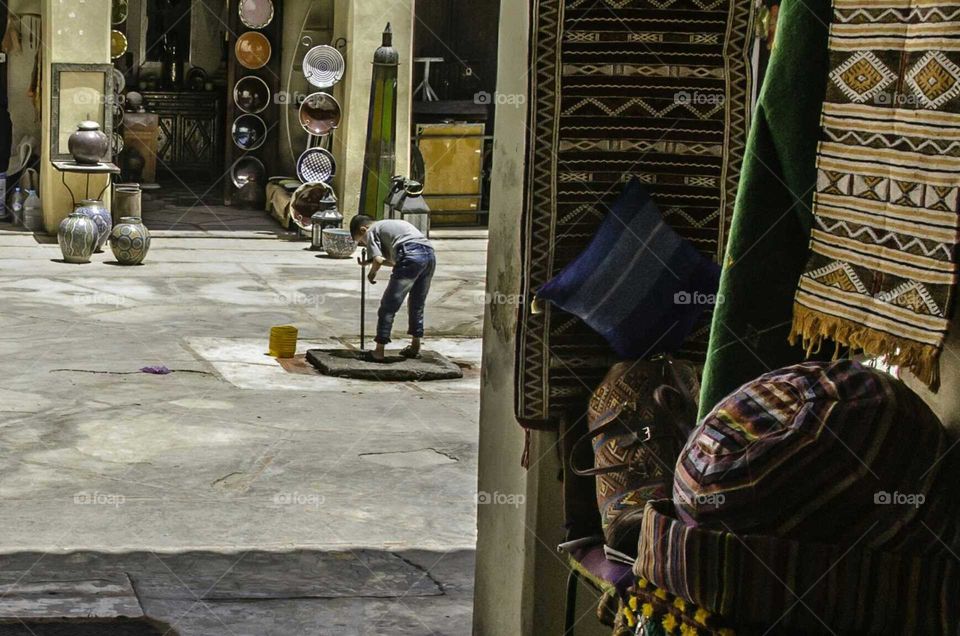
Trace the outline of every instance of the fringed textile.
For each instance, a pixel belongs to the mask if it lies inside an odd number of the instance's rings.
[[[797,289],[790,341],[802,340],[808,353],[820,348],[824,338],[906,368],[935,391],[939,384],[938,360],[943,347],[958,274],[956,250],[960,225],[960,34],[960,1],[936,0],[918,4],[909,0],[886,0],[865,5],[859,0],[834,0],[829,42],[831,67],[821,118],[822,134],[818,150],[811,255]]]

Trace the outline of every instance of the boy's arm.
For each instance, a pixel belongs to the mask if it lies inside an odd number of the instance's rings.
[[[381,256],[376,256],[371,259],[371,266],[370,270],[368,274],[368,279],[371,284],[376,284],[376,276],[385,261],[385,259]]]

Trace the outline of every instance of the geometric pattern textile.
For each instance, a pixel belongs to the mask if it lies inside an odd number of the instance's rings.
[[[935,390],[939,383],[939,357],[945,339],[957,275],[958,211],[960,196],[960,2],[940,1],[883,0],[866,5],[858,0],[835,0],[829,43],[831,70],[822,115],[822,135],[818,150],[811,256],[796,292],[792,339],[802,338],[808,352],[819,348],[824,338],[906,368]]]
[[[529,109],[526,167],[526,197],[521,228],[523,302],[519,314],[516,369],[516,410],[519,421],[529,427],[553,428],[550,422],[575,407],[581,414],[589,396],[616,359],[607,344],[579,319],[548,305],[536,312],[531,304],[537,290],[584,250],[624,184],[636,176],[661,208],[666,222],[704,254],[720,262],[730,221],[751,117],[754,88],[752,56],[755,3],[738,0],[532,0]],[[709,316],[704,317],[678,356],[702,363],[709,334]]]

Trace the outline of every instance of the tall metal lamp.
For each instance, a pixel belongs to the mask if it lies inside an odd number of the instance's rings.
[[[360,213],[380,220],[383,216],[383,203],[391,188],[391,180],[396,168],[396,143],[397,101],[399,54],[392,46],[392,30],[388,22],[382,38],[382,44],[374,54],[372,82],[364,164],[360,195]]]

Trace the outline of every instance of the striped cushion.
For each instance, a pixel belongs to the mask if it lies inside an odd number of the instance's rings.
[[[626,358],[644,357],[651,354],[676,351],[694,327],[702,312],[712,305],[719,283],[720,267],[704,256],[665,223],[656,205],[635,177],[628,184],[603,221],[586,250],[537,291],[537,296],[580,318],[604,338],[619,355]]]
[[[681,453],[674,480],[674,497],[680,518],[688,524],[741,533],[755,533],[837,544],[859,541],[866,546],[916,550],[941,549],[942,539],[959,551],[956,495],[943,485],[949,463],[940,460],[950,445],[940,421],[916,394],[894,377],[848,360],[802,364],[767,374],[731,393],[702,421]],[[925,525],[937,531],[935,536]]]
[[[798,633],[915,634],[956,634],[960,623],[960,509],[957,487],[960,465],[940,422],[920,398],[895,377],[849,360],[800,364],[763,375],[729,395],[703,419],[680,454],[674,478],[673,499],[654,502],[646,507],[635,573],[671,593],[741,624],[796,629]]]
[[[722,531],[691,527],[679,520],[671,500],[659,500],[646,506],[635,574],[736,626],[737,634],[748,633],[807,636],[820,635],[894,635],[955,636],[960,622],[960,563],[948,553],[920,556],[899,552],[867,550],[860,543],[851,548],[756,535],[737,535]]]

